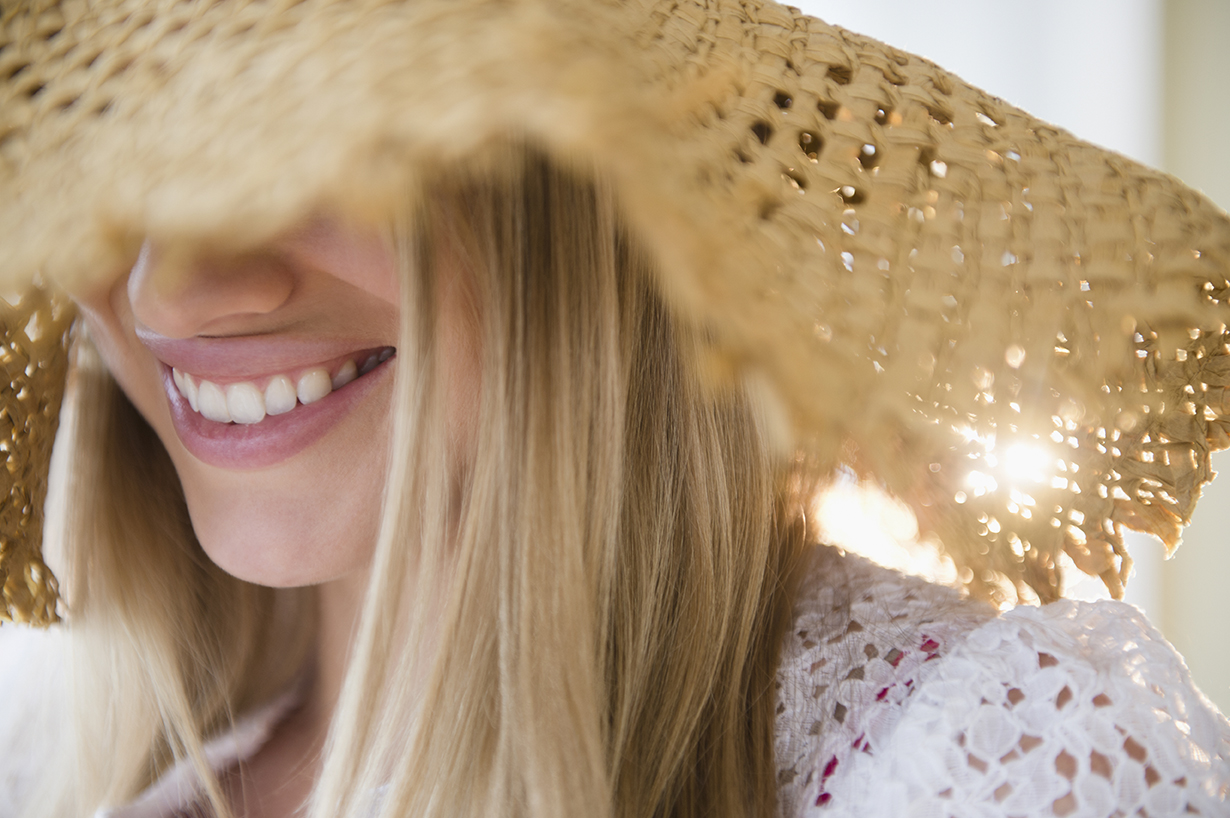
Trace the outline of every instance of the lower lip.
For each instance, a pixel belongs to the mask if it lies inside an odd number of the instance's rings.
[[[361,401],[387,378],[393,358],[343,387],[310,404],[299,404],[287,413],[268,417],[256,424],[220,423],[208,420],[193,410],[174,384],[171,369],[163,364],[162,375],[165,389],[169,397],[171,418],[179,439],[190,454],[208,465],[235,470],[252,470],[272,466],[290,458],[319,440],[355,408]]]

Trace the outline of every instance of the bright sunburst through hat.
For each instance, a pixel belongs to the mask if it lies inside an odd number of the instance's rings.
[[[0,28],[0,279],[13,289],[39,275],[62,288],[124,269],[141,238],[242,250],[268,239],[323,205],[378,222],[438,173],[503,173],[500,146],[521,141],[611,181],[633,231],[656,256],[662,290],[677,312],[712,336],[714,377],[749,377],[764,388],[791,438],[822,471],[848,466],[903,498],[980,591],[1004,580],[1048,600],[1057,594],[1059,552],[1118,592],[1129,567],[1122,528],[1152,532],[1173,548],[1210,473],[1209,452],[1230,445],[1230,357],[1226,357],[1230,223],[1222,212],[1176,180],[1076,139],[968,85],[931,63],[771,3],[566,0],[467,0],[160,3],[108,0],[92,3],[24,2],[6,6]],[[8,616],[46,621],[54,609],[54,585],[38,560],[40,496],[63,370],[62,327],[28,345],[26,308],[20,304],[7,319],[11,387],[5,394],[10,487],[0,559]]]

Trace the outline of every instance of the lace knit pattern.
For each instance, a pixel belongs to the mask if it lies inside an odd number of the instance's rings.
[[[878,567],[857,558],[821,552],[797,605],[795,627],[785,643],[779,676],[778,741],[780,809],[783,816],[945,817],[1227,815],[1230,809],[1230,724],[1195,687],[1180,657],[1134,607],[1120,603],[1060,602],[1040,608],[1020,607],[1001,616],[950,591]]]

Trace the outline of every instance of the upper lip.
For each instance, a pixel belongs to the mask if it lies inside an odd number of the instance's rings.
[[[222,337],[169,338],[142,328],[136,328],[136,337],[162,363],[193,375],[213,380],[243,380],[294,371],[322,364],[364,350],[388,346],[373,339],[350,339],[265,335]]]

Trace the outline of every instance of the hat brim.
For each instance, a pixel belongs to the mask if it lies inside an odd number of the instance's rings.
[[[500,146],[523,142],[611,183],[634,233],[655,255],[662,291],[679,315],[714,339],[710,371],[767,384],[788,436],[823,471],[847,464],[905,498],[982,590],[1002,580],[1049,600],[1057,594],[1059,551],[1119,593],[1128,567],[1120,528],[1148,530],[1173,547],[1210,472],[1209,453],[1228,444],[1226,330],[1230,220],[1182,183],[1050,127],[923,60],[774,4],[443,0],[399,4],[302,2],[276,15],[219,6],[175,6],[160,15],[144,2],[24,6],[7,14],[0,45],[0,171],[0,281],[18,287],[38,272],[66,288],[122,270],[144,238],[225,250],[257,246],[324,206],[373,222],[385,220],[442,173],[502,173]]]

